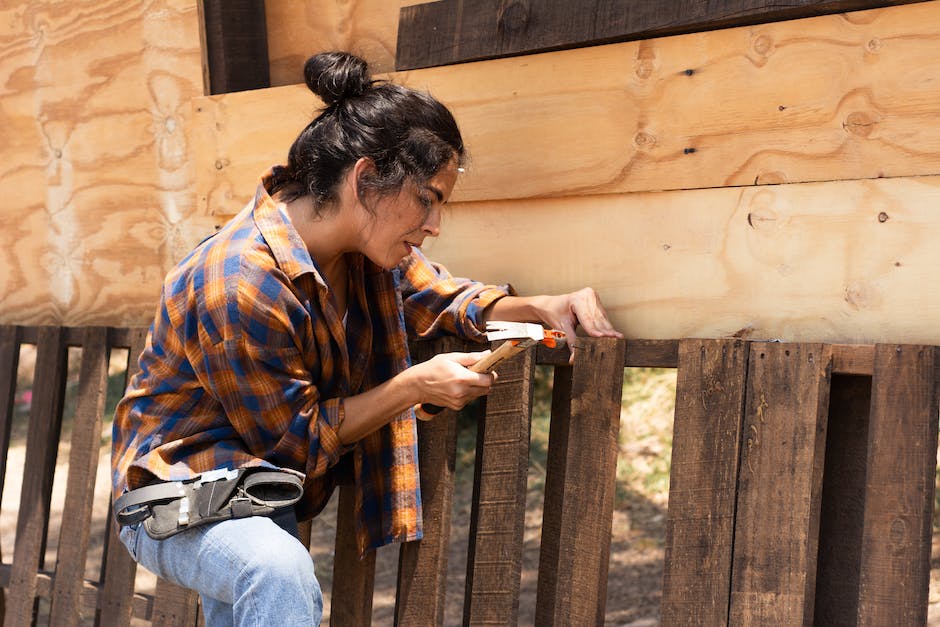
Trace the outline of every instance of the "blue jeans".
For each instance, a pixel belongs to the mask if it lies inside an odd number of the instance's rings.
[[[123,527],[120,532],[120,539],[137,562],[158,576],[199,593],[202,601],[202,610],[208,627],[235,625],[319,625],[322,614],[322,595],[309,551],[296,537],[268,517],[255,516],[200,526],[159,541],[150,538],[140,524]]]

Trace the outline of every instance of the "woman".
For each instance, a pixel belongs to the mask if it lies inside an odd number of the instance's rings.
[[[571,338],[578,324],[590,335],[619,337],[591,288],[560,296],[517,297],[508,286],[489,286],[452,276],[423,257],[420,248],[426,237],[439,235],[441,208],[451,194],[464,158],[463,142],[451,112],[429,95],[388,83],[372,81],[363,60],[345,53],[324,53],[307,60],[305,81],[327,106],[293,142],[286,165],[264,175],[253,202],[217,233],[202,243],[168,275],[140,368],[115,414],[112,459],[115,498],[172,486],[215,487],[209,471],[261,468],[280,471],[303,480],[303,495],[294,508],[280,509],[272,516],[253,515],[194,525],[190,505],[176,498],[168,537],[156,540],[138,519],[122,528],[120,537],[136,560],[160,576],[200,592],[207,624],[319,624],[322,601],[309,552],[295,537],[296,522],[316,515],[329,499],[340,468],[350,468],[357,488],[359,550],[422,537],[413,407],[420,402],[456,409],[488,391],[495,377],[468,369],[483,353],[451,353],[411,366],[407,338],[451,334],[482,342],[486,319],[536,321],[566,331]]]

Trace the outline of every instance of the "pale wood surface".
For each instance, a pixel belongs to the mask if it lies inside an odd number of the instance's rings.
[[[301,2],[286,0],[266,0],[264,4],[268,36],[268,52],[272,86],[303,83],[302,63],[311,55],[326,50],[348,50],[367,60],[376,72],[388,72],[394,69],[400,7],[419,3],[423,0],[324,0]]]
[[[430,91],[453,109],[471,153],[471,163],[453,198],[461,201],[675,189],[932,174],[940,173],[940,54],[940,1],[612,45],[389,74],[393,80]],[[197,187],[201,211],[224,215],[235,213],[252,193],[259,171],[283,161],[290,144],[319,105],[303,84],[197,101]]]
[[[914,177],[571,198],[455,204],[445,211],[442,237],[424,246],[429,257],[445,264],[453,274],[490,282],[509,281],[523,294],[570,291],[590,283],[598,292],[617,326],[630,338],[728,337],[856,344],[887,342],[940,344],[940,293],[934,288],[940,232],[940,177]]]
[[[0,185],[0,223],[0,320],[12,324],[142,324],[151,317],[165,271],[212,227],[194,212],[192,155],[186,129],[191,123],[190,98],[203,94],[196,0],[167,0],[149,3],[84,0],[66,3],[6,3],[0,10]]]

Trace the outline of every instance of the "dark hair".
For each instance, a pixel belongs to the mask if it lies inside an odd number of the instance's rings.
[[[359,180],[360,193],[373,190],[381,195],[397,192],[409,177],[419,182],[427,181],[453,158],[461,165],[464,155],[464,146],[457,124],[449,110],[429,94],[384,81],[372,81],[366,62],[347,52],[324,52],[305,61],[304,73],[307,85],[327,106],[297,137],[290,149],[286,166],[276,170],[271,191],[288,201],[307,194],[312,196],[317,210],[334,199],[337,185],[350,167],[361,157],[369,158],[375,164],[375,172]]]

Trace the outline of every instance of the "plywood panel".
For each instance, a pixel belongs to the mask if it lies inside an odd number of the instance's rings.
[[[618,327],[631,338],[735,337],[847,343],[898,342],[940,344],[940,292],[934,287],[940,237],[940,176],[899,179],[868,180],[485,203],[459,203],[445,211],[442,237],[425,243],[425,252],[458,276],[470,276],[486,281],[509,281],[523,294],[570,291],[589,283],[596,288]]]
[[[471,155],[470,166],[453,199],[465,201],[747,185],[773,183],[940,174],[940,57],[935,53],[940,39],[940,1],[643,41],[391,74],[393,80],[430,91],[452,108],[463,130]],[[195,133],[198,201],[204,214],[231,215],[252,195],[259,171],[284,160],[288,147],[319,105],[314,96],[302,85],[199,100]]]
[[[192,156],[186,132],[191,120],[190,98],[202,93],[199,39],[196,0],[166,0],[144,4],[85,0],[66,3],[36,2],[12,4],[0,13],[0,192],[5,201],[0,206],[0,317],[4,322],[39,324],[143,324],[152,314],[162,276],[171,264],[212,228],[194,212]]]

